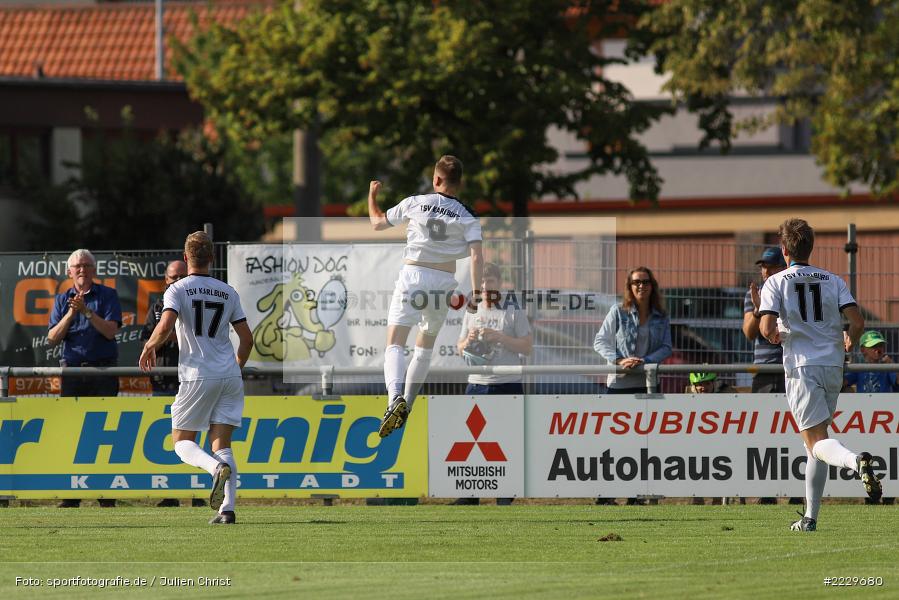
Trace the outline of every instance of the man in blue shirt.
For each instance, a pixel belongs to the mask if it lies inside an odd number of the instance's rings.
[[[73,282],[73,287],[56,297],[49,323],[48,339],[51,345],[63,344],[63,357],[59,365],[72,367],[87,366],[96,367],[117,365],[118,350],[115,336],[122,325],[121,307],[115,290],[95,282],[96,260],[87,249],[78,249],[71,254],[67,262],[69,276]],[[119,384],[117,376],[95,377],[82,377],[66,376],[61,378],[61,396],[114,396],[118,394]],[[59,506],[63,508],[79,507],[80,499],[64,499]],[[99,505],[106,507],[115,506],[115,499],[99,499]]]
[[[850,372],[845,374],[844,379],[847,386],[855,386],[858,393],[883,393],[893,391],[896,384],[896,372],[870,371],[868,372]],[[859,340],[859,346],[866,363],[891,363],[892,359],[886,352],[886,340],[879,331],[866,331]]]
[[[64,367],[112,367],[118,362],[119,350],[115,337],[122,325],[122,308],[115,290],[95,282],[94,277],[97,273],[97,262],[89,250],[81,249],[73,251],[68,260],[68,273],[74,285],[64,293],[57,295],[50,318],[50,330],[46,337],[52,346],[62,343],[62,360],[58,363]],[[61,378],[61,396],[117,396],[119,392],[119,377],[74,377],[70,375]],[[81,499],[65,498],[59,508],[75,508],[81,505]],[[100,499],[100,506],[115,506],[115,500]]]
[[[50,317],[48,338],[51,345],[63,344],[61,366],[77,367],[82,366],[113,366],[117,364],[118,349],[115,337],[122,324],[121,308],[116,291],[93,281],[96,274],[96,262],[89,250],[79,249],[72,253],[68,260],[68,273],[74,284],[72,288],[56,296],[54,307]],[[61,396],[116,396],[118,392],[118,377],[78,377],[66,376],[61,379]]]

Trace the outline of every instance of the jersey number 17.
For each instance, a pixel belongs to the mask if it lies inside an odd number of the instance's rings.
[[[222,318],[225,303],[200,300],[195,300],[191,303],[194,309],[195,323],[195,334],[199,337],[203,336],[204,309],[213,311],[213,316],[208,329],[208,337],[215,337]]]

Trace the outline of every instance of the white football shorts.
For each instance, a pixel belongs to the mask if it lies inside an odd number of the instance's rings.
[[[822,423],[830,423],[837,406],[837,401],[843,382],[843,367],[825,366],[801,366],[793,369],[787,373],[785,381],[786,385],[786,394],[790,409],[801,431]]]
[[[204,379],[188,381],[181,381],[171,411],[173,429],[192,431],[207,431],[212,423],[240,426],[244,404],[244,389],[242,377],[229,377],[220,379]]]
[[[388,312],[388,325],[419,326],[419,331],[425,335],[436,336],[444,324],[449,306],[448,297],[458,288],[454,275],[440,270],[412,265],[404,265],[398,276]]]

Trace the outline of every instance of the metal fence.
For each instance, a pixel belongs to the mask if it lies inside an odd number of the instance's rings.
[[[594,338],[610,305],[620,300],[628,270],[641,265],[653,270],[665,299],[672,327],[673,353],[670,364],[744,364],[752,362],[752,345],[741,332],[744,299],[749,281],[761,281],[755,262],[767,245],[763,238],[747,244],[726,236],[684,240],[665,238],[539,238],[529,235],[520,240],[498,236],[485,240],[485,257],[501,266],[506,282],[517,289],[555,289],[562,295],[588,292],[600,299],[593,307],[551,312],[529,304],[528,310],[534,338],[534,350],[525,365],[599,365],[602,361],[592,350]],[[870,326],[879,328],[888,340],[888,353],[894,355],[899,345],[899,330],[894,309],[899,300],[899,264],[894,247],[886,244],[887,237],[863,238],[858,253],[857,298]],[[605,379],[601,373],[567,373],[537,372],[528,374],[525,381],[529,391],[560,392],[595,390]],[[811,262],[848,278],[846,247],[836,235],[820,236]],[[346,383],[366,393],[380,393],[383,379],[376,373],[346,374]],[[446,376],[425,388],[425,393],[459,393],[466,381],[461,373]],[[671,393],[685,390],[687,375],[678,370],[662,372],[660,390]],[[273,377],[262,375],[251,379],[259,392],[288,393],[294,388]],[[227,281],[227,243],[217,242],[213,275]],[[122,256],[172,256],[182,251],[174,250],[117,251]],[[747,388],[750,377],[745,373],[728,375],[729,382]],[[865,239],[879,241],[885,245],[866,244]]]
[[[711,372],[723,375],[741,373],[783,373],[783,365],[731,364],[727,365],[686,364],[647,364],[628,371],[612,365],[551,365],[435,367],[430,374],[446,377],[458,376],[462,378],[470,374],[516,375],[524,379],[545,374],[589,375],[604,376],[611,374],[637,373],[644,376],[648,395],[659,394],[664,377],[684,375],[697,371]],[[345,367],[324,365],[319,367],[284,369],[277,367],[245,368],[242,375],[245,379],[259,376],[285,378],[295,376],[306,378],[310,383],[300,390],[294,390],[289,393],[314,395],[324,399],[341,395],[359,395],[353,381],[355,377],[373,378],[382,374],[377,367]],[[0,398],[9,396],[9,377],[52,376],[124,376],[147,375],[135,367],[0,367]],[[878,364],[848,364],[844,366],[845,372],[899,372],[899,363]],[[159,375],[177,375],[178,367],[157,367],[152,372]],[[421,395],[462,394],[462,390],[440,391],[422,390]],[[383,394],[383,388],[369,392],[373,395]],[[586,392],[603,393],[603,389],[597,388]],[[542,393],[530,389],[527,393]]]

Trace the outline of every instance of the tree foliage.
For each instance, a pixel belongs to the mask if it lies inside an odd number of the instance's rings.
[[[205,222],[213,223],[216,240],[256,240],[263,230],[261,209],[244,192],[228,171],[221,146],[214,145],[197,132],[186,132],[176,139],[143,139],[127,127],[120,137],[110,138],[100,133],[85,140],[79,175],[60,185],[53,185],[32,177],[21,192],[32,201],[34,216],[28,226],[32,249],[61,249],[83,247],[98,249],[153,249],[182,247],[186,234],[203,228]]]
[[[575,183],[596,174],[614,173],[626,176],[634,199],[656,199],[661,182],[637,136],[668,109],[636,103],[627,88],[602,76],[602,67],[617,61],[599,56],[592,43],[642,15],[646,3],[623,0],[573,2],[569,0],[460,0],[448,3],[429,0],[304,0],[298,11],[292,1],[284,1],[271,11],[253,15],[232,30],[215,24],[179,48],[178,64],[191,93],[228,137],[248,148],[272,136],[317,123],[321,133],[321,147],[332,178],[358,177],[360,186],[346,185],[346,191],[365,190],[370,177],[381,177],[396,197],[426,187],[430,170],[437,156],[452,152],[466,163],[467,198],[512,201],[517,215],[525,214],[527,200],[540,195],[575,195]],[[577,172],[560,173],[552,168],[559,154],[546,137],[552,127],[581,139],[588,159]]]
[[[718,0],[668,0],[642,19],[641,26],[646,37],[643,50],[656,53],[659,71],[671,74],[667,88],[699,111],[707,142],[714,139],[727,145],[740,126],[754,128],[809,118],[813,128],[812,150],[831,183],[844,188],[854,182],[866,183],[876,195],[899,193],[899,12],[899,4],[893,0],[757,0],[724,3]],[[744,92],[781,99],[777,111],[767,119],[735,123],[728,109],[728,98]]]

